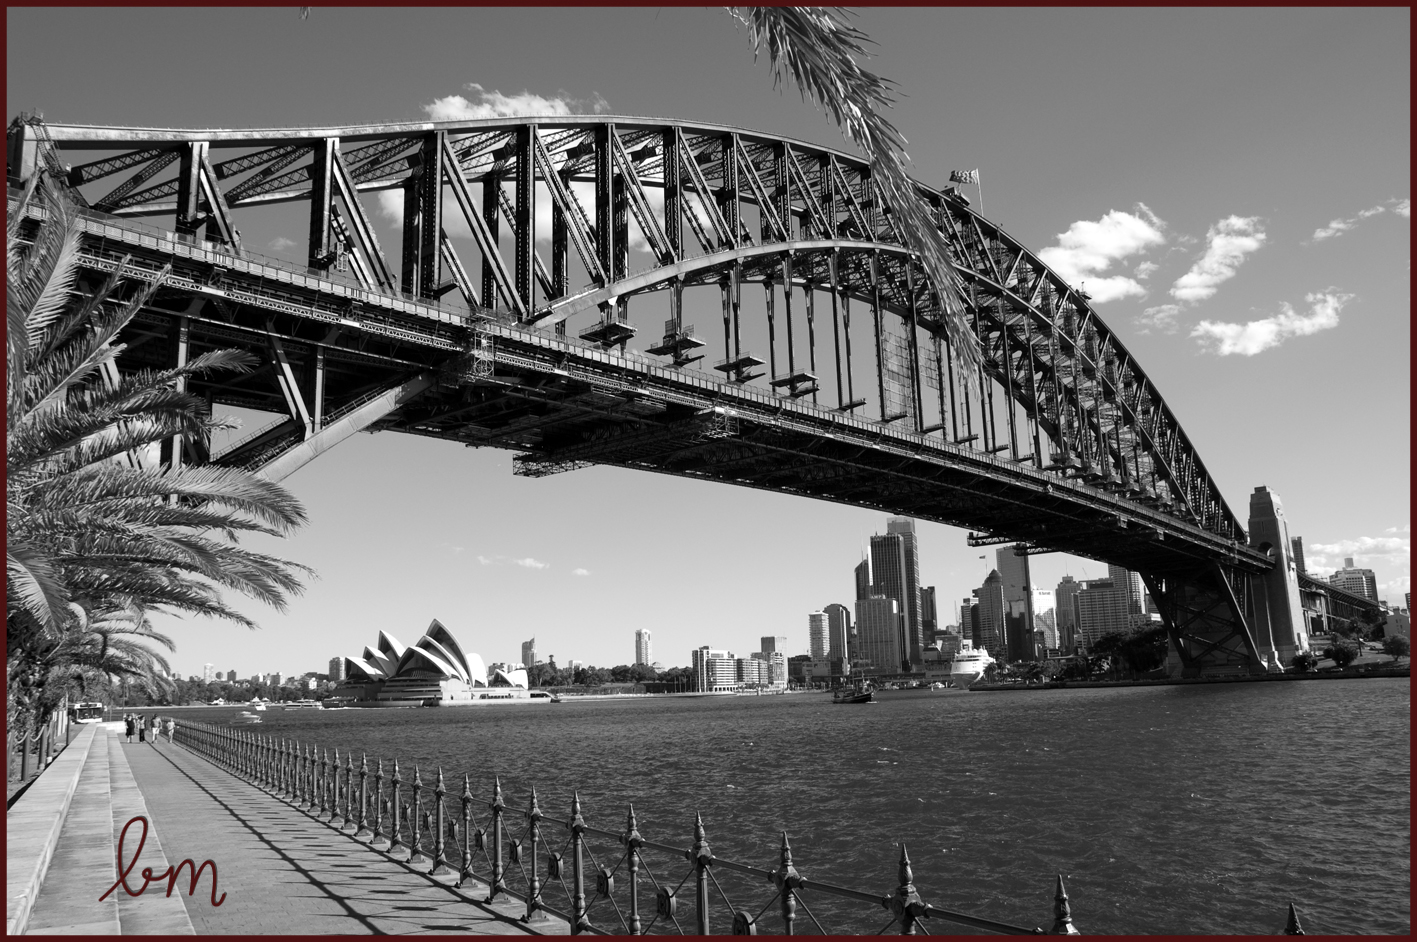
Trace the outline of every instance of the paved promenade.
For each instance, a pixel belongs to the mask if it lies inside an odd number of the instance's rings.
[[[29,916],[26,932],[33,934],[171,934],[212,933],[299,934],[568,934],[565,922],[541,915],[529,924],[518,921],[524,905],[513,899],[485,905],[486,886],[473,880],[457,891],[446,878],[433,878],[395,860],[210,763],[180,745],[127,743],[114,729],[99,729],[86,755],[53,851],[52,861]],[[133,898],[120,887],[101,903],[97,898],[117,880],[116,848],[123,825],[136,815],[145,815],[151,825],[138,862],[129,872],[128,885],[136,890],[143,886],[142,870],[150,866],[156,875],[184,859],[216,862],[219,906],[213,906],[211,868],[207,868],[191,898],[186,869],[171,898],[165,897],[166,879]],[[124,845],[125,863],[135,856],[142,826],[133,824]],[[12,828],[23,798],[12,811],[6,829]]]

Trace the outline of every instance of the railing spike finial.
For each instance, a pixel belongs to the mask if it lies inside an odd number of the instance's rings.
[[[1307,934],[1300,923],[1297,912],[1293,902],[1289,902],[1287,922],[1283,934],[1288,935],[1302,935]]]
[[[1071,935],[1077,935],[1081,933],[1072,923],[1069,900],[1066,892],[1061,874],[1058,874],[1056,883],[1054,913],[1054,922],[1048,934]]]

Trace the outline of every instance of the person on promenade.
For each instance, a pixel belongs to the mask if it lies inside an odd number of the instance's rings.
[[[125,731],[128,745],[132,743],[136,726],[134,714],[129,713],[124,715]]]
[[[164,719],[164,728],[169,744],[172,744],[175,731],[175,720],[170,716]]]
[[[147,730],[147,716],[139,714],[137,721],[138,735],[140,743],[146,742]]]

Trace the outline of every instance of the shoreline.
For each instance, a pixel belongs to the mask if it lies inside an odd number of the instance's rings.
[[[1376,667],[1338,671],[1187,678],[1167,678],[1103,681],[1049,681],[1038,684],[1008,683],[996,684],[974,684],[968,690],[989,692],[1023,690],[1066,689],[1082,689],[1116,687],[1274,682],[1371,678],[1411,677],[1411,666]]]

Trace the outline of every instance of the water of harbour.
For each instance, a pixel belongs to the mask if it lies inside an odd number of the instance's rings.
[[[1025,926],[1049,925],[1055,873],[1065,876],[1075,921],[1084,933],[1275,934],[1293,900],[1309,933],[1408,933],[1410,929],[1410,687],[1407,678],[1014,692],[885,692],[873,706],[840,706],[821,693],[760,697],[650,698],[494,708],[266,712],[257,731],[374,757],[397,758],[408,782],[414,762],[425,774],[441,765],[456,796],[466,772],[478,797],[490,797],[493,775],[500,775],[510,806],[523,808],[534,784],[547,819],[565,819],[573,789],[579,789],[588,825],[622,829],[628,802],[633,802],[644,838],[688,848],[695,811],[702,812],[715,855],[769,869],[775,867],[780,832],[789,833],[798,870],[810,878],[884,894],[894,889],[899,842],[908,844],[917,887],[926,903]],[[223,724],[236,710],[181,711],[180,717]],[[959,931],[931,922],[930,932]]]

